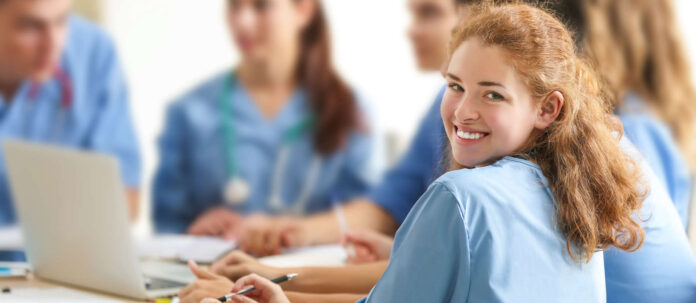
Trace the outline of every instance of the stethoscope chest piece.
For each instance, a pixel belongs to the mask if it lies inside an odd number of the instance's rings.
[[[248,183],[243,179],[237,176],[235,176],[228,180],[224,188],[223,195],[227,204],[236,206],[244,203],[248,198],[250,194],[250,188]]]

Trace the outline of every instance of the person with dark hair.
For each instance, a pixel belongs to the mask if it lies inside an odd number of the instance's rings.
[[[138,218],[141,162],[138,140],[131,118],[128,88],[114,42],[105,31],[87,20],[71,12],[72,0],[45,0],[41,1],[1,0],[0,5],[0,141],[11,138],[41,143],[81,149],[108,154],[118,159],[127,200],[130,220]],[[3,162],[0,166],[0,226],[13,225],[17,220]]]
[[[366,104],[339,76],[332,65],[328,25],[320,0],[228,0],[227,5],[227,21],[233,40],[241,55],[241,61],[234,67],[206,81],[171,104],[167,112],[165,128],[159,142],[161,162],[154,181],[154,221],[157,232],[218,236],[228,238],[235,237],[245,225],[264,220],[265,215],[302,215],[328,209],[334,203],[363,195],[379,176],[381,161],[375,132]],[[240,244],[258,239],[251,236],[239,239]]]

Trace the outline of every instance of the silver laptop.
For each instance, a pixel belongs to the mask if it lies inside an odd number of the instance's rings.
[[[36,276],[50,280],[90,289],[138,299],[147,299],[174,295],[186,284],[194,279],[192,275],[186,275],[184,270],[173,270],[164,265],[140,263],[134,242],[131,237],[127,213],[127,203],[117,160],[111,156],[13,140],[4,140],[3,149],[14,203],[24,237],[26,254]],[[147,269],[147,277],[142,271]]]

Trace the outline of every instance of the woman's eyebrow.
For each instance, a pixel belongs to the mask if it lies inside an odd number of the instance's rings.
[[[461,79],[458,77],[450,73],[447,73],[447,77],[452,78],[454,80],[461,82]]]
[[[481,81],[483,82],[479,82],[478,85],[483,86],[498,86],[504,88],[506,88],[501,84],[496,82],[486,81]]]

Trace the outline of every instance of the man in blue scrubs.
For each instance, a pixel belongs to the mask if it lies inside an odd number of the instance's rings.
[[[136,218],[141,165],[137,141],[130,116],[126,84],[118,60],[113,43],[103,31],[81,18],[70,13],[71,0],[0,0],[0,141],[7,137],[76,148],[110,154],[118,158],[130,208],[130,218]],[[15,224],[16,220],[9,191],[4,161],[0,161],[0,226]]]

